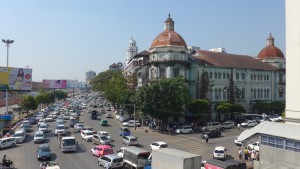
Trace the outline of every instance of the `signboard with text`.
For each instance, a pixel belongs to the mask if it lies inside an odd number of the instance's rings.
[[[32,69],[22,68],[8,67],[0,67],[0,90],[21,90],[28,91],[32,89]]]
[[[67,80],[43,80],[43,82],[44,88],[49,89],[66,89],[67,87]]]

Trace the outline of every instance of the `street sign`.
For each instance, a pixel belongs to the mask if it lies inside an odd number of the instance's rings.
[[[12,120],[12,116],[10,115],[0,115],[0,119],[7,120]]]

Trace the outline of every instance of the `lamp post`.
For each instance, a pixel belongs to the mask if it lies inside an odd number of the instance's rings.
[[[7,49],[7,68],[8,70],[9,62],[9,49],[10,43],[11,45],[14,41],[15,40],[6,39],[8,40],[2,39],[2,42],[5,43],[6,43]],[[8,89],[6,92],[6,110],[5,114],[9,113],[8,112]]]

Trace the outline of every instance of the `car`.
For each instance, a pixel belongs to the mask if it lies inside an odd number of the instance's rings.
[[[107,112],[105,116],[107,118],[111,118],[112,116],[110,112]]]
[[[39,123],[38,122],[38,121],[35,117],[31,117],[29,120],[29,124],[31,125]]]
[[[84,126],[81,130],[88,130],[93,132],[93,134],[97,134],[97,131],[93,130],[93,128],[88,126]]]
[[[92,156],[93,155],[100,157],[104,156],[105,155],[114,154],[113,151],[112,147],[108,145],[97,145],[99,146],[95,146],[95,147],[91,149]]]
[[[111,142],[111,136],[107,133],[109,132],[103,131],[98,131],[97,134],[104,135],[108,138],[106,139],[109,139]]]
[[[25,130],[20,130],[16,131],[13,135],[13,136],[16,140],[17,143],[21,143],[25,140],[27,135]]]
[[[42,125],[41,123],[38,130],[44,132],[45,134],[48,130],[48,127],[46,123],[43,123]]]
[[[104,126],[108,126],[108,121],[106,119],[102,119],[99,121],[99,125]]]
[[[59,134],[64,135],[66,134],[65,127],[64,125],[60,124],[59,124],[55,126],[55,130],[54,134],[57,135]]]
[[[36,116],[36,120],[40,121],[38,120],[43,119],[43,116],[44,115],[40,114]]]
[[[235,138],[234,143],[238,146],[242,146],[242,141],[238,140],[238,138]]]
[[[151,145],[150,143],[150,150],[155,150],[163,148],[167,148],[168,146],[169,145],[165,142],[159,141],[155,142],[154,141]]]
[[[135,120],[130,120],[126,122],[121,123],[123,124],[121,125],[131,127],[137,126],[137,127],[141,126],[140,122],[138,120],[134,121]]]
[[[92,142],[95,144],[100,145],[98,144],[106,145],[110,145],[111,143],[110,139],[108,139],[106,135],[94,134],[92,138]]]
[[[226,148],[222,146],[218,146],[214,148],[213,155],[213,159],[221,159],[226,160],[227,157]]]
[[[82,129],[81,134],[82,139],[88,142],[88,141],[92,141],[93,136],[93,132],[89,130],[83,130]]]
[[[277,122],[282,121],[282,117],[277,114],[272,114],[268,116],[270,120],[270,121]]]
[[[252,150],[259,151],[259,141],[255,142],[251,144],[248,145],[248,149]]]
[[[131,134],[129,129],[126,127],[121,127],[119,130],[119,135],[123,137],[125,136],[129,136]]]
[[[183,126],[181,127],[176,129],[175,132],[179,134],[188,133],[193,133],[193,128],[190,126]]]
[[[41,118],[40,120],[39,118],[38,125],[38,127],[41,123],[42,124],[46,123],[46,120],[43,118]]]
[[[71,117],[67,114],[63,115],[63,117],[64,120],[69,120],[70,118]]]
[[[257,125],[258,124],[256,120],[249,120],[240,124],[242,125],[240,126],[245,127],[253,127]]]
[[[52,156],[51,150],[48,144],[43,144],[39,145],[37,152],[37,159],[40,160],[51,160],[51,156]]]
[[[136,145],[134,146],[138,145],[137,137],[133,136],[124,136],[122,139],[122,143],[128,146],[129,146]]]
[[[24,125],[30,125],[29,121],[28,120],[24,120],[21,125],[21,127]]]
[[[74,118],[70,118],[69,122],[69,126],[71,127],[75,127],[74,126],[78,121],[78,120]]]
[[[45,120],[47,122],[52,122],[54,120],[52,115],[48,115]]]
[[[34,135],[34,143],[41,143],[45,142],[45,138],[44,133],[43,131],[36,131]]]
[[[221,123],[221,129],[226,129],[233,128],[235,124],[234,123],[233,121],[227,121],[223,123]]]
[[[213,138],[220,137],[221,136],[221,132],[218,130],[209,130],[211,131],[206,131],[201,134],[201,137],[204,138]]]
[[[219,130],[221,128],[221,124],[218,122],[209,122],[205,124],[201,129],[202,131],[213,130]]]
[[[4,137],[6,138],[1,138],[0,141],[0,149],[1,149],[9,147],[15,147],[16,145],[16,139],[13,137]]]
[[[20,128],[26,132],[26,133],[31,131],[31,128],[29,124],[25,124]]]
[[[110,169],[118,168],[122,168],[124,164],[123,163],[123,158],[118,156],[114,154],[109,154],[111,155],[106,155],[102,157],[98,158],[98,164],[99,166],[103,166],[104,167],[106,163],[109,163]]]

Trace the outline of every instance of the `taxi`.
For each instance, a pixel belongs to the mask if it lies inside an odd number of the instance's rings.
[[[99,157],[103,157],[105,155],[114,154],[113,151],[112,147],[108,145],[99,145],[97,146],[96,146],[93,148],[91,150],[92,155],[98,156]]]

